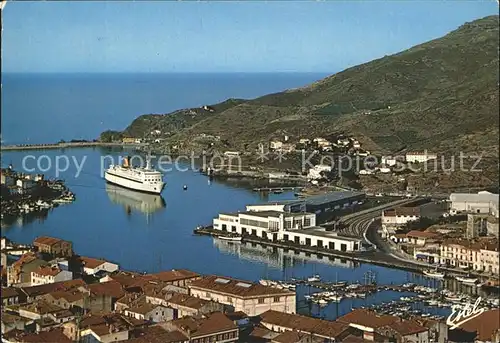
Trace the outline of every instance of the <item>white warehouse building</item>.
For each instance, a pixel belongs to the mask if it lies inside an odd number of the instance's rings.
[[[490,214],[498,219],[499,215],[498,209],[499,199],[499,195],[495,194],[485,191],[481,191],[476,194],[462,193],[452,193],[449,198],[450,206],[450,214],[467,213],[473,213]]]
[[[313,213],[291,213],[270,210],[266,211],[248,211],[229,214],[220,214],[219,217],[214,219],[213,224],[214,229],[237,234],[244,236],[252,236],[276,242],[280,241],[285,242],[292,242],[299,245],[349,252],[362,250],[362,240],[357,238],[338,236],[337,232],[327,231],[323,228],[316,226],[316,215]]]

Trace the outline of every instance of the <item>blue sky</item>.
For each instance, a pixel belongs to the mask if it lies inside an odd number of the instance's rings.
[[[103,2],[91,1],[73,2],[67,1],[9,2],[3,13],[3,51],[2,66],[4,72],[290,72],[336,72],[348,67],[403,50],[419,43],[442,36],[467,21],[498,13],[497,1],[371,1],[360,1],[324,1],[296,2],[292,1],[188,2],[149,2],[145,1]]]

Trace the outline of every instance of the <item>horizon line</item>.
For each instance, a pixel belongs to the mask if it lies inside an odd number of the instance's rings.
[[[9,74],[77,74],[295,74],[334,74],[338,72],[330,71],[121,71],[117,72],[113,71],[94,71],[90,72],[84,71],[46,71],[48,72],[40,71],[4,71],[0,73],[4,75]]]

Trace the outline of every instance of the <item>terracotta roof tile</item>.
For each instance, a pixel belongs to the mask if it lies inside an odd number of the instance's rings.
[[[160,326],[153,326],[141,329],[134,333],[135,337],[126,341],[132,343],[172,343],[187,342],[189,339],[185,335],[178,331],[168,331],[164,329]]]
[[[174,293],[170,298],[166,300],[167,303],[185,307],[197,310],[210,303],[209,301],[205,300],[192,296],[184,294],[176,293]]]
[[[4,299],[19,296],[19,289],[15,287],[2,287],[1,292],[1,298]]]
[[[81,328],[86,329],[88,328],[93,330],[97,334],[105,332],[109,332],[109,328],[110,326],[120,331],[128,330],[133,328],[142,326],[148,322],[140,320],[136,320],[133,318],[128,318],[120,314],[116,313],[100,313],[98,314],[89,314],[84,317],[81,322]]]
[[[492,340],[492,337],[495,332],[500,329],[500,309],[495,309],[493,310],[485,311],[480,315],[466,322],[453,331],[461,329],[461,330],[472,333],[476,333],[476,340],[481,341],[488,341]]]
[[[84,267],[93,269],[107,262],[106,260],[97,259],[88,257],[80,256],[79,259],[80,260]]]
[[[400,320],[399,318],[394,316],[388,315],[380,315],[375,312],[363,309],[355,309],[349,313],[337,319],[338,322],[349,324],[356,324],[364,326],[373,328],[377,328],[392,324]]]
[[[301,342],[301,340],[307,337],[308,338],[307,342],[314,343],[322,343],[323,341],[322,339],[318,338],[315,339],[310,337],[310,335],[305,333],[300,333],[296,331],[285,331],[272,339],[271,343],[296,343]]]
[[[64,281],[35,286],[25,287],[20,288],[26,295],[31,297],[38,296],[49,293],[62,290],[67,290],[80,287],[86,285],[84,281],[80,279],[76,279],[74,280]]]
[[[292,295],[295,293],[285,290],[281,290],[276,288],[264,286],[259,284],[249,282],[225,277],[221,277],[212,275],[204,277],[202,279],[193,281],[190,285],[190,288],[204,290],[208,290],[219,293],[228,294],[239,297],[255,297],[269,295]]]
[[[146,299],[146,296],[143,295],[130,302],[127,309],[126,310],[133,313],[145,314],[153,310],[159,306],[162,306],[156,304],[148,303]]]
[[[171,321],[171,323],[181,331],[190,331],[191,338],[213,334],[220,332],[235,330],[239,330],[237,326],[221,312],[215,312],[208,315],[207,317],[199,319],[195,319],[194,317],[188,316],[178,319]]]
[[[20,342],[27,343],[52,343],[56,342],[61,343],[71,343],[72,341],[68,337],[64,335],[61,329],[57,328],[58,329],[54,329],[47,331],[42,331],[38,333],[24,333],[17,335],[15,339]]]
[[[348,330],[348,325],[332,321],[323,320],[311,317],[294,314],[289,314],[271,310],[270,310],[260,314],[261,323],[265,323],[303,332],[311,333],[318,336],[331,338],[335,338],[347,330]]]
[[[154,277],[154,278],[164,282],[171,282],[189,279],[200,277],[200,274],[187,270],[182,269],[176,270],[175,269],[168,271],[164,271],[154,274],[148,274],[150,275]]]
[[[39,276],[55,276],[61,273],[61,269],[59,267],[41,266],[31,273],[37,274]]]
[[[84,293],[74,289],[73,290],[69,290],[50,292],[52,293],[47,294],[47,296],[49,296],[56,300],[63,299],[70,303],[83,299],[85,297]]]
[[[25,264],[29,263],[37,259],[37,256],[32,252],[28,252],[24,254],[19,258],[19,259],[12,264],[12,267],[20,268],[21,267]]]
[[[110,281],[106,282],[90,284],[85,287],[92,293],[98,295],[108,295],[115,299],[119,299],[125,295],[125,291],[123,290],[122,286],[119,282],[115,281]]]
[[[434,238],[440,236],[440,235],[435,233],[422,231],[414,230],[412,230],[406,234],[407,237],[426,238]]]
[[[53,245],[57,243],[62,242],[63,240],[58,238],[45,236],[43,236],[35,239],[33,242],[35,246],[39,244],[52,246]]]
[[[411,320],[403,320],[405,321],[401,321],[395,322],[389,325],[388,326],[394,330],[399,334],[402,336],[412,335],[414,334],[428,331],[429,329],[423,326],[422,326],[415,321]]]
[[[398,207],[396,208],[389,209],[383,211],[383,215],[387,217],[402,216],[420,216],[420,208],[418,207]]]

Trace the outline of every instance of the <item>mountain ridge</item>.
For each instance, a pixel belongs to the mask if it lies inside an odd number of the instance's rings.
[[[145,137],[153,128],[170,133],[161,147],[179,145],[186,149],[196,150],[203,148],[194,138],[202,134],[221,136],[225,148],[242,150],[255,149],[257,145],[285,132],[294,139],[325,135],[340,131],[349,133],[359,139],[367,149],[373,152],[387,153],[405,149],[431,149],[438,153],[475,152],[482,148],[490,156],[498,157],[498,128],[499,124],[498,87],[498,14],[466,23],[444,36],[415,46],[403,51],[352,67],[300,88],[266,95],[251,100],[231,99],[211,106],[215,112],[198,109],[187,109],[175,111],[167,115],[143,115],[135,119],[119,136]]]

